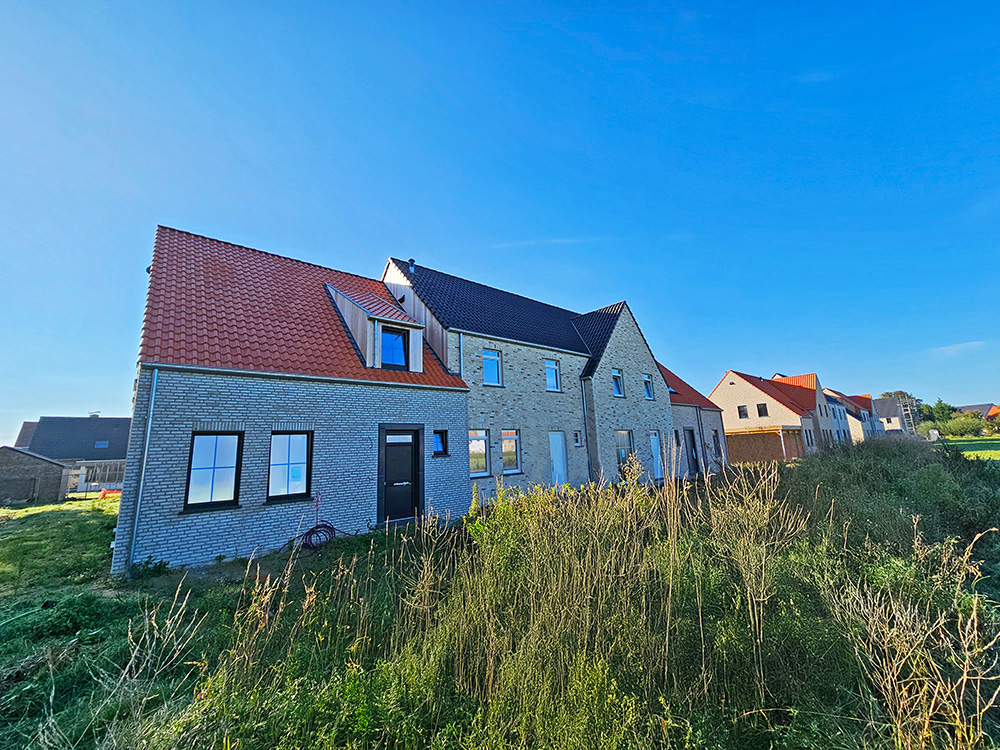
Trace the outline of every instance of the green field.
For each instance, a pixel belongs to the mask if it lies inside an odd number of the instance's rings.
[[[963,438],[944,438],[942,442],[960,448],[965,455],[972,458],[1000,460],[1000,436],[987,436],[985,437]]]

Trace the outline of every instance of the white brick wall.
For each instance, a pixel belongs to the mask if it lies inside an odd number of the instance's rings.
[[[322,494],[318,517],[347,532],[364,531],[377,521],[378,428],[380,423],[424,424],[425,509],[455,518],[467,512],[469,502],[466,392],[259,376],[200,373],[160,368],[136,543],[132,563],[151,557],[174,565],[211,563],[217,556],[247,556],[275,549],[314,524],[317,510],[312,500],[265,506],[271,431],[277,429],[308,429],[313,431],[312,492]],[[238,508],[183,513],[192,433],[197,430],[242,430],[244,437]],[[142,368],[137,382],[132,428],[112,569],[117,574],[126,572],[152,377],[151,369]],[[449,430],[449,457],[433,457],[432,433],[438,429]]]

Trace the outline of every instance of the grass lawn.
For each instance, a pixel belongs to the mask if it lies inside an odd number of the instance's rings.
[[[967,457],[974,458],[1000,460],[1000,436],[989,436],[985,437],[961,438],[950,438],[942,439],[942,442],[959,447]]]

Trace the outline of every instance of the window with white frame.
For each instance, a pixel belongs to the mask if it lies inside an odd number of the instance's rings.
[[[519,430],[502,430],[501,436],[502,438],[502,451],[503,473],[507,474],[521,473]]]
[[[306,432],[272,432],[270,452],[268,498],[276,498],[298,496],[307,496],[309,491],[310,475],[309,469],[311,434]]]
[[[611,369],[612,379],[612,385],[613,395],[616,397],[624,397],[624,388],[622,371],[619,369]]]
[[[643,382],[645,398],[648,400],[654,400],[654,392],[652,375],[648,374],[643,374]]]
[[[554,360],[545,359],[546,391],[557,392],[561,391],[561,382],[559,360]]]
[[[502,356],[499,350],[483,349],[483,385],[502,386]]]
[[[489,430],[476,429],[474,430],[469,430],[469,448],[470,476],[489,476],[490,472],[489,451]]]
[[[190,506],[206,506],[223,503],[236,504],[238,497],[238,481],[240,460],[242,449],[242,433],[195,433],[193,437],[189,467],[189,478],[186,504]]]

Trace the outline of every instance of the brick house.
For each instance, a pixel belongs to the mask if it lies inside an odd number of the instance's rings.
[[[103,489],[121,490],[130,430],[130,419],[126,417],[100,417],[97,412],[87,417],[64,417],[42,416],[37,420],[23,423],[14,447],[24,448],[34,454],[55,460],[68,467],[64,491],[83,492]]]
[[[709,395],[710,400],[722,408],[730,460],[734,462],[777,460],[787,460],[815,451],[821,446],[835,444],[834,412],[815,373],[790,377],[778,374],[769,379],[729,370]]]
[[[650,480],[663,480],[665,440],[673,431],[673,414],[667,384],[628,305],[624,302],[582,314],[437,271],[409,261],[390,259],[381,278],[408,314],[426,325],[428,344],[447,369],[458,374],[468,384],[470,479],[486,495],[495,490],[499,477],[508,485],[583,483],[589,480],[614,480],[628,457],[635,453]]]
[[[828,394],[836,396],[845,409],[847,419],[850,438],[852,442],[862,442],[885,434],[884,428],[875,411],[871,394],[865,394],[850,396],[831,389],[824,389]]]
[[[65,481],[69,467],[61,462],[34,453],[22,447],[2,446],[0,450],[0,500],[38,501],[50,503],[62,500],[65,495]]]
[[[112,565],[117,575],[149,557],[175,564],[197,564],[274,549],[321,519],[348,533],[388,521],[433,512],[458,516],[468,509],[468,390],[461,378],[449,372],[428,345],[425,325],[407,314],[382,282],[164,227],[157,228],[140,347],[127,463]]]
[[[711,401],[666,367],[659,363],[659,368],[668,386],[673,414],[673,445],[670,451],[670,459],[676,466],[675,474],[681,477],[690,477],[694,475],[720,471],[728,462],[722,409]]]

